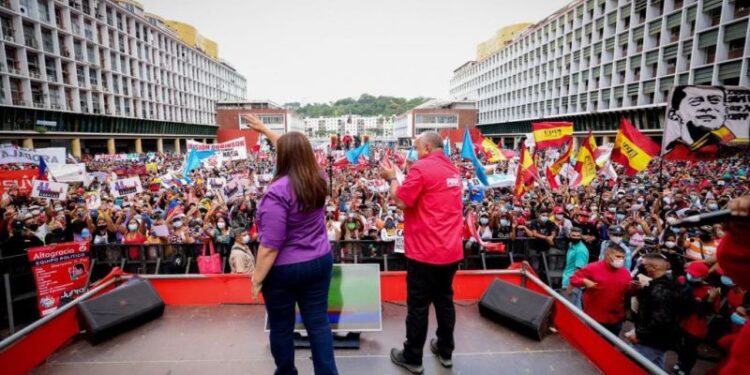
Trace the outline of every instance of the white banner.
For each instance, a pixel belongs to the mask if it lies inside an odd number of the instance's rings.
[[[94,160],[97,161],[118,161],[122,162],[127,161],[136,161],[140,160],[140,155],[135,153],[128,154],[101,154],[95,155]]]
[[[86,172],[85,164],[82,163],[78,164],[69,164],[53,166],[50,166],[48,172],[50,179],[53,179],[58,182],[82,182],[88,186],[89,180],[88,175]]]
[[[139,177],[132,177],[118,180],[110,183],[110,192],[114,198],[125,196],[132,195],[139,193],[143,191],[140,179]]]
[[[39,164],[39,159],[44,158],[46,165],[61,165],[66,163],[66,155],[65,148],[51,148],[29,149],[19,147],[9,144],[2,144],[0,147],[0,164],[13,164],[17,163],[34,164]]]
[[[247,150],[244,136],[226,142],[211,144],[202,143],[191,140],[187,140],[187,151],[194,150],[200,151],[203,150],[215,150],[220,157],[219,159],[222,163],[224,161],[247,160]]]
[[[55,200],[66,200],[69,185],[66,183],[61,183],[48,181],[38,180],[34,180],[31,195],[31,197],[35,198],[39,198]]]

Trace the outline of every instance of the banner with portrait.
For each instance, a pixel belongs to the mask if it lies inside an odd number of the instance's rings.
[[[36,284],[38,308],[42,317],[48,315],[64,304],[71,301],[86,292],[87,288],[88,275],[90,270],[90,245],[87,241],[52,244],[48,246],[29,248],[27,253]]]
[[[136,177],[132,177],[130,178],[121,179],[111,182],[110,183],[110,192],[114,198],[137,194],[143,191],[141,183],[140,178]]]
[[[223,161],[247,160],[247,154],[246,143],[244,137],[234,139],[220,143],[209,144],[197,142],[192,140],[187,140],[186,144],[188,153],[191,150],[201,151],[204,150],[216,150],[216,154],[219,156],[217,162],[220,166]]]
[[[662,145],[662,154],[666,159],[685,160],[717,159],[723,150],[733,146],[747,146],[750,141],[750,89],[741,87],[705,86],[677,86],[673,90],[668,101]]]

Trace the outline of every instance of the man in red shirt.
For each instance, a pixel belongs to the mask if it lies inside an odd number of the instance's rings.
[[[624,268],[625,250],[613,243],[606,249],[604,259],[590,264],[575,272],[570,280],[572,286],[584,288],[583,299],[583,309],[588,315],[615,335],[619,335],[625,316],[625,300],[627,295],[635,290],[635,286],[631,281],[630,273]]]
[[[434,132],[426,132],[418,137],[415,144],[419,159],[410,169],[408,175],[401,186],[396,179],[396,169],[389,163],[381,164],[381,176],[389,182],[398,207],[404,209],[405,219],[404,239],[407,262],[407,338],[403,350],[391,349],[391,358],[394,363],[416,374],[423,373],[422,359],[423,349],[427,336],[429,305],[434,303],[438,323],[437,338],[430,341],[431,351],[436,354],[441,364],[447,368],[452,366],[452,353],[454,349],[453,333],[455,324],[455,311],[453,301],[452,281],[463,255],[462,248],[462,181],[460,173],[444,153],[440,136]]]

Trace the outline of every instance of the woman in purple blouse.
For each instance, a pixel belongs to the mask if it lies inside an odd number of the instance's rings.
[[[310,142],[301,132],[291,132],[281,136],[268,129],[256,116],[244,116],[250,126],[264,135],[275,145],[277,150],[276,173],[257,209],[256,220],[259,230],[259,247],[253,279],[253,295],[256,299],[259,292],[263,292],[270,330],[270,344],[276,367],[276,374],[298,374],[294,362],[294,344],[295,304],[299,306],[303,321],[310,340],[315,374],[338,374],[333,353],[332,335],[327,314],[329,285],[331,281],[333,260],[325,223],[325,201],[327,193],[327,185],[315,159]]]

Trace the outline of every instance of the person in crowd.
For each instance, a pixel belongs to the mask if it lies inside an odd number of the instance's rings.
[[[270,330],[269,340],[278,374],[297,374],[294,362],[294,343],[295,303],[299,305],[303,321],[310,340],[315,375],[338,374],[333,351],[333,338],[327,314],[328,304],[328,292],[332,277],[333,259],[325,225],[325,203],[327,192],[327,183],[316,162],[310,143],[302,133],[290,132],[280,137],[264,125],[256,116],[244,116],[252,128],[266,136],[277,149],[276,172],[270,185],[260,203],[256,214],[260,235],[256,265],[252,278],[254,297],[263,292]]]
[[[2,244],[2,248],[0,250],[0,256],[7,257],[24,254],[28,248],[43,246],[44,244],[34,233],[32,229],[25,226],[24,222],[20,220],[14,220],[11,224],[11,236]]]
[[[228,224],[226,219],[222,216],[218,216],[215,220],[215,226],[208,221],[204,229],[214,243],[216,251],[223,256],[228,256],[233,246],[233,238],[230,227]]]
[[[716,231],[713,226],[705,225],[700,227],[697,236],[691,237],[686,241],[683,244],[688,261],[697,261],[705,263],[710,266],[716,262],[716,252],[718,244],[716,236]]]
[[[634,289],[630,274],[624,267],[625,253],[622,248],[614,244],[610,244],[606,251],[604,259],[587,265],[574,273],[570,280],[573,287],[584,288],[583,295],[583,305],[584,311],[613,334],[619,335],[625,316],[625,299]]]
[[[621,247],[625,253],[625,269],[629,271],[632,270],[632,252],[625,240],[625,230],[620,225],[613,225],[608,228],[607,232],[608,240],[602,241],[601,248],[598,259],[603,260],[605,256],[606,250],[611,244]]]
[[[589,261],[589,257],[588,248],[582,242],[582,233],[581,229],[577,227],[573,227],[570,232],[569,237],[569,247],[566,256],[566,261],[562,276],[562,287],[568,297],[573,304],[580,309],[582,309],[582,289],[571,285],[570,279],[577,270],[581,269],[587,265]]]
[[[326,228],[329,241],[339,241],[342,237],[341,223],[334,219],[334,211],[330,211],[326,213]]]
[[[243,230],[234,230],[234,239],[229,257],[230,272],[234,274],[238,273],[249,274],[253,274],[255,267],[255,259],[248,245],[250,242],[250,236],[248,232]]]
[[[674,374],[682,375],[690,373],[697,359],[697,349],[700,344],[707,336],[709,327],[709,318],[718,311],[720,299],[720,288],[712,286],[705,281],[709,274],[709,267],[703,261],[694,261],[687,264],[686,271],[686,276],[681,290],[680,311],[683,317],[680,322],[682,333],[681,341],[678,350],[678,360],[673,369]]]
[[[678,319],[679,313],[678,308],[679,296],[675,282],[668,272],[669,263],[664,255],[651,253],[644,255],[642,264],[648,279],[645,283],[638,283],[639,289],[636,293],[637,309],[633,331],[628,332],[625,336],[637,351],[660,368],[664,368],[665,356],[667,351],[673,349],[676,344],[676,338],[679,334]]]
[[[539,210],[538,219],[533,221],[526,231],[526,235],[534,239],[530,245],[531,266],[540,274],[545,274],[541,264],[541,260],[542,254],[546,254],[554,244],[558,229],[556,225],[550,220],[550,211],[545,208]]]
[[[399,207],[403,208],[406,214],[405,231],[405,253],[407,260],[407,298],[406,341],[401,349],[391,348],[391,361],[417,375],[425,370],[422,365],[423,349],[427,336],[429,306],[434,303],[438,325],[437,339],[430,341],[430,348],[444,367],[452,367],[452,354],[455,348],[453,333],[455,325],[455,313],[452,284],[459,263],[463,257],[461,240],[462,230],[462,190],[461,173],[444,154],[441,137],[435,132],[424,132],[417,138],[415,145],[419,159],[411,167],[402,185],[398,183],[395,167],[388,163],[381,163],[381,175],[391,184],[391,194]]]
[[[493,238],[493,232],[490,226],[490,221],[489,216],[486,212],[482,212],[479,217],[477,229],[477,232],[481,239],[485,240]]]

